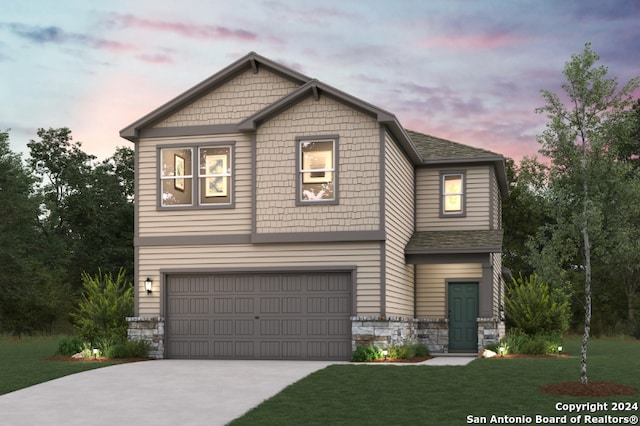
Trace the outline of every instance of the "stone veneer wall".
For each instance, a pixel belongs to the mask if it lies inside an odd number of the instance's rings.
[[[478,318],[478,349],[480,350],[489,344],[498,343],[505,334],[505,325],[504,321],[496,318]]]
[[[443,318],[423,319],[366,317],[352,317],[352,351],[359,345],[372,345],[382,348],[401,345],[407,343],[416,343],[427,347],[431,353],[448,353],[449,333],[448,320]],[[478,318],[478,350],[484,348],[486,344],[498,343],[505,333],[505,323],[495,318]]]
[[[164,358],[164,335],[165,321],[163,317],[128,317],[125,319],[129,322],[128,335],[128,340],[144,340],[150,342],[149,358],[160,359]]]

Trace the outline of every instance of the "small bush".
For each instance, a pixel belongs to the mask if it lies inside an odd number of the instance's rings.
[[[547,340],[539,339],[533,339],[526,342],[521,349],[521,353],[525,354],[534,355],[542,355],[547,354],[548,346]]]
[[[109,358],[147,358],[150,347],[150,343],[148,341],[140,340],[129,341],[119,342],[108,347],[105,352],[105,356]]]
[[[497,346],[496,353],[499,353],[499,347],[502,346],[505,348],[504,354],[526,354],[531,355],[554,354],[558,354],[558,346],[562,346],[562,339],[561,335],[557,333],[541,334],[530,336],[518,330],[512,330],[505,336]]]
[[[372,345],[368,346],[358,345],[352,356],[352,361],[357,362],[363,362],[372,361],[383,357],[382,350]]]
[[[61,338],[58,344],[56,355],[71,356],[80,352],[84,349],[84,343],[80,337],[76,336],[66,336]]]
[[[429,352],[427,348],[421,345],[415,344],[403,344],[405,345],[390,347],[388,350],[388,357],[398,359],[410,359],[416,357],[421,357],[428,356]]]

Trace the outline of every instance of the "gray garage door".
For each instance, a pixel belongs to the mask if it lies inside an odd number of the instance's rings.
[[[349,360],[351,353],[351,327],[349,318],[351,309],[351,273],[276,274],[253,274],[169,275],[167,281],[166,355],[170,358],[246,359],[298,359],[321,360]]]

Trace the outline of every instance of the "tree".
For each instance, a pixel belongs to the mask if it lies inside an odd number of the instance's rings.
[[[526,243],[537,234],[538,229],[550,220],[548,210],[547,201],[545,197],[546,187],[546,167],[534,158],[524,157],[517,166],[512,159],[506,158],[507,177],[511,186],[509,196],[503,202],[502,211],[504,234],[503,264],[511,270],[516,276],[520,274],[527,276],[533,274],[534,269],[529,257],[529,249]]]
[[[545,229],[550,232],[547,254],[558,260],[574,262],[564,266],[584,276],[584,330],[581,348],[580,376],[583,384],[588,384],[587,367],[587,354],[592,312],[592,256],[601,254],[608,236],[605,227],[606,197],[610,192],[612,181],[624,180],[631,172],[628,164],[619,160],[620,148],[627,141],[632,93],[638,86],[638,79],[633,79],[619,90],[616,78],[607,78],[607,67],[595,65],[600,59],[587,42],[581,55],[574,55],[564,68],[565,82],[562,86],[568,106],[563,102],[561,97],[549,91],[543,90],[541,95],[547,104],[535,111],[546,114],[549,120],[545,130],[537,139],[542,144],[541,152],[552,160],[549,178],[551,197],[555,205],[554,217],[556,221]]]
[[[52,273],[44,262],[42,254],[43,240],[39,228],[40,205],[41,201],[34,190],[35,178],[23,164],[21,157],[9,150],[9,132],[0,132],[0,218],[0,298],[0,328],[9,331],[18,336],[37,330],[50,331],[52,324],[64,308],[68,295],[63,287],[50,285]]]
[[[92,274],[102,270],[108,273],[116,273],[122,268],[133,272],[133,150],[120,147],[112,157],[98,164],[94,156],[86,154],[81,148],[81,142],[74,142],[69,128],[51,129],[38,129],[39,141],[33,140],[27,145],[30,149],[30,165],[33,171],[41,180],[45,214],[42,219],[42,228],[47,240],[50,253],[57,253],[56,264],[66,272],[66,280],[76,289],[80,289],[82,272]]]

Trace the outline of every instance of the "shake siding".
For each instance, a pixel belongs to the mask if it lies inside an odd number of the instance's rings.
[[[362,231],[380,230],[380,210],[379,206],[380,188],[380,146],[379,125],[376,120],[325,96],[321,96],[318,101],[310,97],[269,120],[258,128],[256,150],[256,233],[263,233]],[[296,137],[329,136],[338,135],[339,162],[338,205],[312,205],[296,206],[296,184],[298,165],[296,155]]]
[[[385,285],[386,293],[386,316],[414,317],[414,266],[405,264],[404,249],[413,232],[414,220],[414,196],[413,192],[414,178],[414,170],[413,166],[402,153],[394,141],[387,135],[385,142],[385,217],[386,245],[385,269],[386,279]]]
[[[470,282],[480,281],[482,276],[482,264],[470,263],[472,264],[422,264],[416,265],[416,318],[447,318],[446,285],[447,280],[462,280],[469,279]]]
[[[139,164],[139,193],[136,200],[139,205],[139,237],[152,236],[246,234],[251,233],[251,146],[250,135],[242,134],[162,139],[143,139],[136,145]],[[229,142],[235,141],[234,149],[235,159],[235,183],[234,190],[235,208],[158,210],[158,192],[157,147],[164,145],[181,145],[188,146],[203,142]]]
[[[264,69],[260,69],[257,74],[249,70],[213,90],[170,117],[158,123],[155,127],[172,127],[237,123],[292,92],[296,89],[298,85]]]
[[[416,197],[416,231],[459,230],[467,230],[490,229],[490,201],[491,192],[489,167],[484,165],[479,167],[458,168],[417,168]],[[440,173],[448,171],[462,171],[466,171],[466,217],[440,218]]]
[[[285,244],[269,245],[176,246],[162,246],[140,247],[140,268],[138,272],[138,281],[143,282],[147,277],[151,277],[156,287],[151,295],[147,295],[142,286],[138,286],[140,309],[139,316],[153,316],[162,315],[161,310],[160,272],[179,269],[196,271],[223,269],[241,272],[294,268],[311,271],[329,267],[356,267],[356,289],[355,293],[357,310],[353,315],[371,316],[380,314],[380,265],[381,243],[377,242],[362,243]]]

